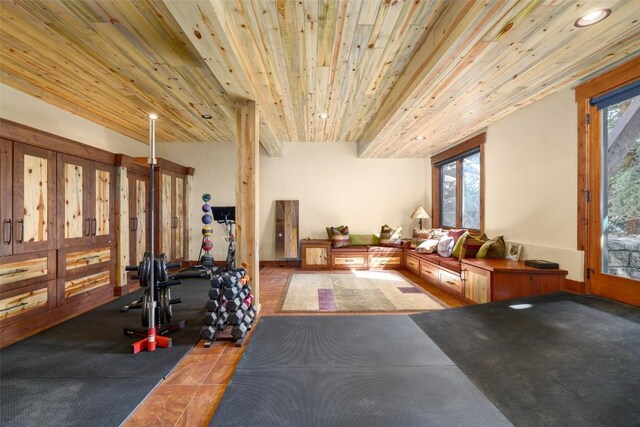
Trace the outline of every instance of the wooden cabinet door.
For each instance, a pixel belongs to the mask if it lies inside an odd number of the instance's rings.
[[[141,261],[143,256],[149,245],[148,225],[149,187],[149,181],[148,177],[132,173],[129,173],[128,177],[129,181],[129,238],[130,246],[129,261],[131,265],[136,265]]]
[[[90,244],[92,240],[91,232],[92,228],[91,220],[92,216],[90,200],[91,196],[91,179],[90,162],[84,159],[64,154],[57,154],[57,161],[57,206],[58,222],[57,232],[60,246],[73,246]]]
[[[0,138],[0,239],[0,256],[12,255],[13,251],[13,215],[12,208],[13,202],[12,198],[13,180],[13,145],[12,141]]]
[[[173,230],[173,255],[172,260],[179,261],[183,261],[186,257],[186,251],[188,250],[185,246],[185,220],[184,216],[186,211],[185,206],[186,201],[185,196],[186,192],[185,187],[185,179],[181,176],[175,176],[174,180],[175,184],[175,199],[173,207],[174,209],[172,222]]]
[[[92,193],[90,201],[92,214],[91,221],[91,232],[94,243],[107,243],[115,240],[115,179],[114,168],[110,166],[94,162],[93,161],[91,167],[92,179],[90,185]]]
[[[13,253],[16,254],[56,248],[56,201],[56,167],[55,152],[19,143],[13,143],[13,149],[14,162],[13,167],[13,228],[14,232],[13,247]]]
[[[477,303],[486,303],[491,301],[491,272],[486,270],[467,265],[464,265],[462,272],[464,280],[464,294],[465,298]]]
[[[156,209],[156,216],[157,220],[155,225],[156,231],[155,230],[156,240],[155,244],[156,248],[156,255],[165,253],[169,260],[173,260],[174,255],[172,242],[174,238],[172,232],[174,205],[175,197],[174,178],[169,172],[162,172],[156,175],[160,178],[155,181],[158,188],[157,194],[159,195],[155,203]]]

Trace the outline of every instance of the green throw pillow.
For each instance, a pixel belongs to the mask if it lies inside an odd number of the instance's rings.
[[[365,234],[367,235],[359,234],[349,234],[349,241],[350,245],[355,246],[374,246],[379,244],[380,240],[375,234]]]
[[[455,244],[452,254],[452,256],[456,258],[460,258],[460,253],[463,245],[465,241],[470,234],[467,230],[460,236]]]
[[[476,258],[490,258],[499,259],[504,258],[506,249],[506,244],[502,235],[497,237],[489,240],[482,245],[476,254]]]

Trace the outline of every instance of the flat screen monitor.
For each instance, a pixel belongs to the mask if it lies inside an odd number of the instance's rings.
[[[217,207],[213,206],[212,209],[213,219],[218,222],[223,222],[227,220],[235,221],[235,206],[229,206]]]

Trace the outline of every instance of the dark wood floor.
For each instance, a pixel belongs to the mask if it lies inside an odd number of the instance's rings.
[[[158,426],[196,426],[207,425],[217,406],[227,386],[244,349],[235,347],[229,342],[215,342],[211,348],[203,348],[202,340],[194,348],[165,379],[141,404],[124,425],[128,427],[149,425]],[[261,310],[259,315],[285,315],[276,311],[290,274],[301,270],[294,268],[265,267],[260,273],[260,298]],[[421,287],[448,307],[458,307],[465,304],[407,271],[403,270],[402,274]]]

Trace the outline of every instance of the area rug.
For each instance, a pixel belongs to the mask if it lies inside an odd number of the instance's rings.
[[[359,312],[410,311],[436,310],[444,308],[443,304],[395,271],[356,271],[343,273],[295,273],[291,275],[279,307],[279,311],[286,312]]]

